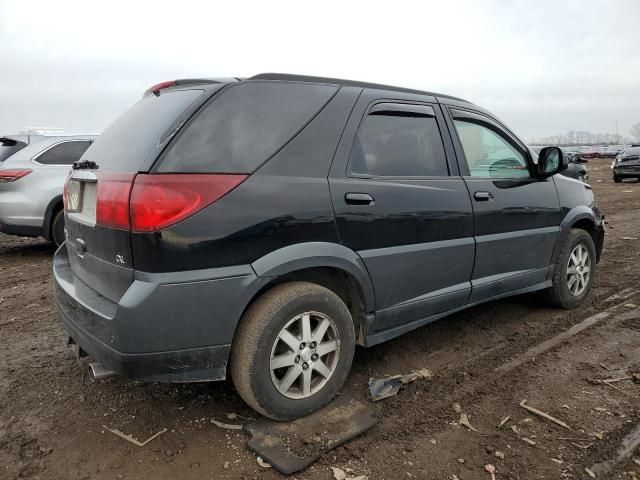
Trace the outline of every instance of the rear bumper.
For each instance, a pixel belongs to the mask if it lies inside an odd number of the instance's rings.
[[[187,382],[223,380],[226,375],[226,366],[230,350],[230,345],[224,345],[191,349],[149,353],[129,354],[118,351],[103,343],[91,335],[87,330],[83,329],[67,314],[58,308],[59,316],[69,336],[80,348],[107,368],[126,378],[144,381],[169,382]]]
[[[632,178],[640,177],[640,166],[634,166],[621,168],[616,166],[612,169],[615,176],[622,177],[634,177]]]
[[[60,319],[69,335],[79,347],[106,367],[124,377],[145,381],[176,382],[211,381],[224,379],[232,338],[238,321],[249,299],[245,298],[259,281],[250,266],[231,267],[194,272],[180,272],[169,274],[139,274],[118,302],[111,301],[73,275],[65,243],[55,254],[53,267],[54,281],[54,299]]]

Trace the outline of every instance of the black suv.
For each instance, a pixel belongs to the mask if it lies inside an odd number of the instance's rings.
[[[330,402],[346,380],[356,345],[372,346],[480,302],[545,289],[551,302],[567,309],[580,305],[588,294],[603,244],[604,226],[589,185],[555,174],[567,167],[565,157],[557,147],[544,148],[535,161],[524,143],[491,114],[470,102],[444,95],[354,81],[264,73],[245,80],[184,80],[156,85],[101,135],[74,167],[65,187],[67,241],[54,255],[55,299],[61,319],[78,353],[92,355],[94,378],[114,374],[145,381],[178,382],[222,380],[229,372],[242,398],[260,413],[279,420],[302,417]]]

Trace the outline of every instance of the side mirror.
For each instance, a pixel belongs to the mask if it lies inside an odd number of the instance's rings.
[[[547,178],[563,171],[567,169],[568,165],[567,157],[563,153],[561,149],[557,147],[545,147],[539,152],[538,159],[538,163],[536,166],[536,173],[538,178]]]

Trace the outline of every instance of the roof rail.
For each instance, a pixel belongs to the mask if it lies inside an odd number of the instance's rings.
[[[261,73],[249,78],[249,80],[276,80],[321,83],[329,83],[344,86],[351,86],[374,89],[433,96],[455,100],[467,103],[472,102],[454,96],[432,92],[393,86],[366,82],[343,79],[302,75],[275,73]]]
[[[52,135],[59,134],[63,133],[64,129],[60,127],[26,127],[20,131],[20,134],[31,135]]]

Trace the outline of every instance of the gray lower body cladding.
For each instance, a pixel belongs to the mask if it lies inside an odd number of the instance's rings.
[[[29,237],[33,237],[44,236],[44,230],[42,227],[25,225],[21,225],[11,224],[0,222],[0,233],[4,233],[12,235],[22,236]]]
[[[256,276],[250,266],[244,266],[165,274],[147,274],[137,272],[131,285],[117,302],[109,300],[76,277],[72,271],[66,246],[64,244],[56,253],[53,266],[54,280],[54,300],[61,320],[70,336],[78,346],[106,367],[125,377],[144,381],[182,382],[221,380],[225,378],[229,351],[237,323],[253,292],[260,288],[262,280]]]

